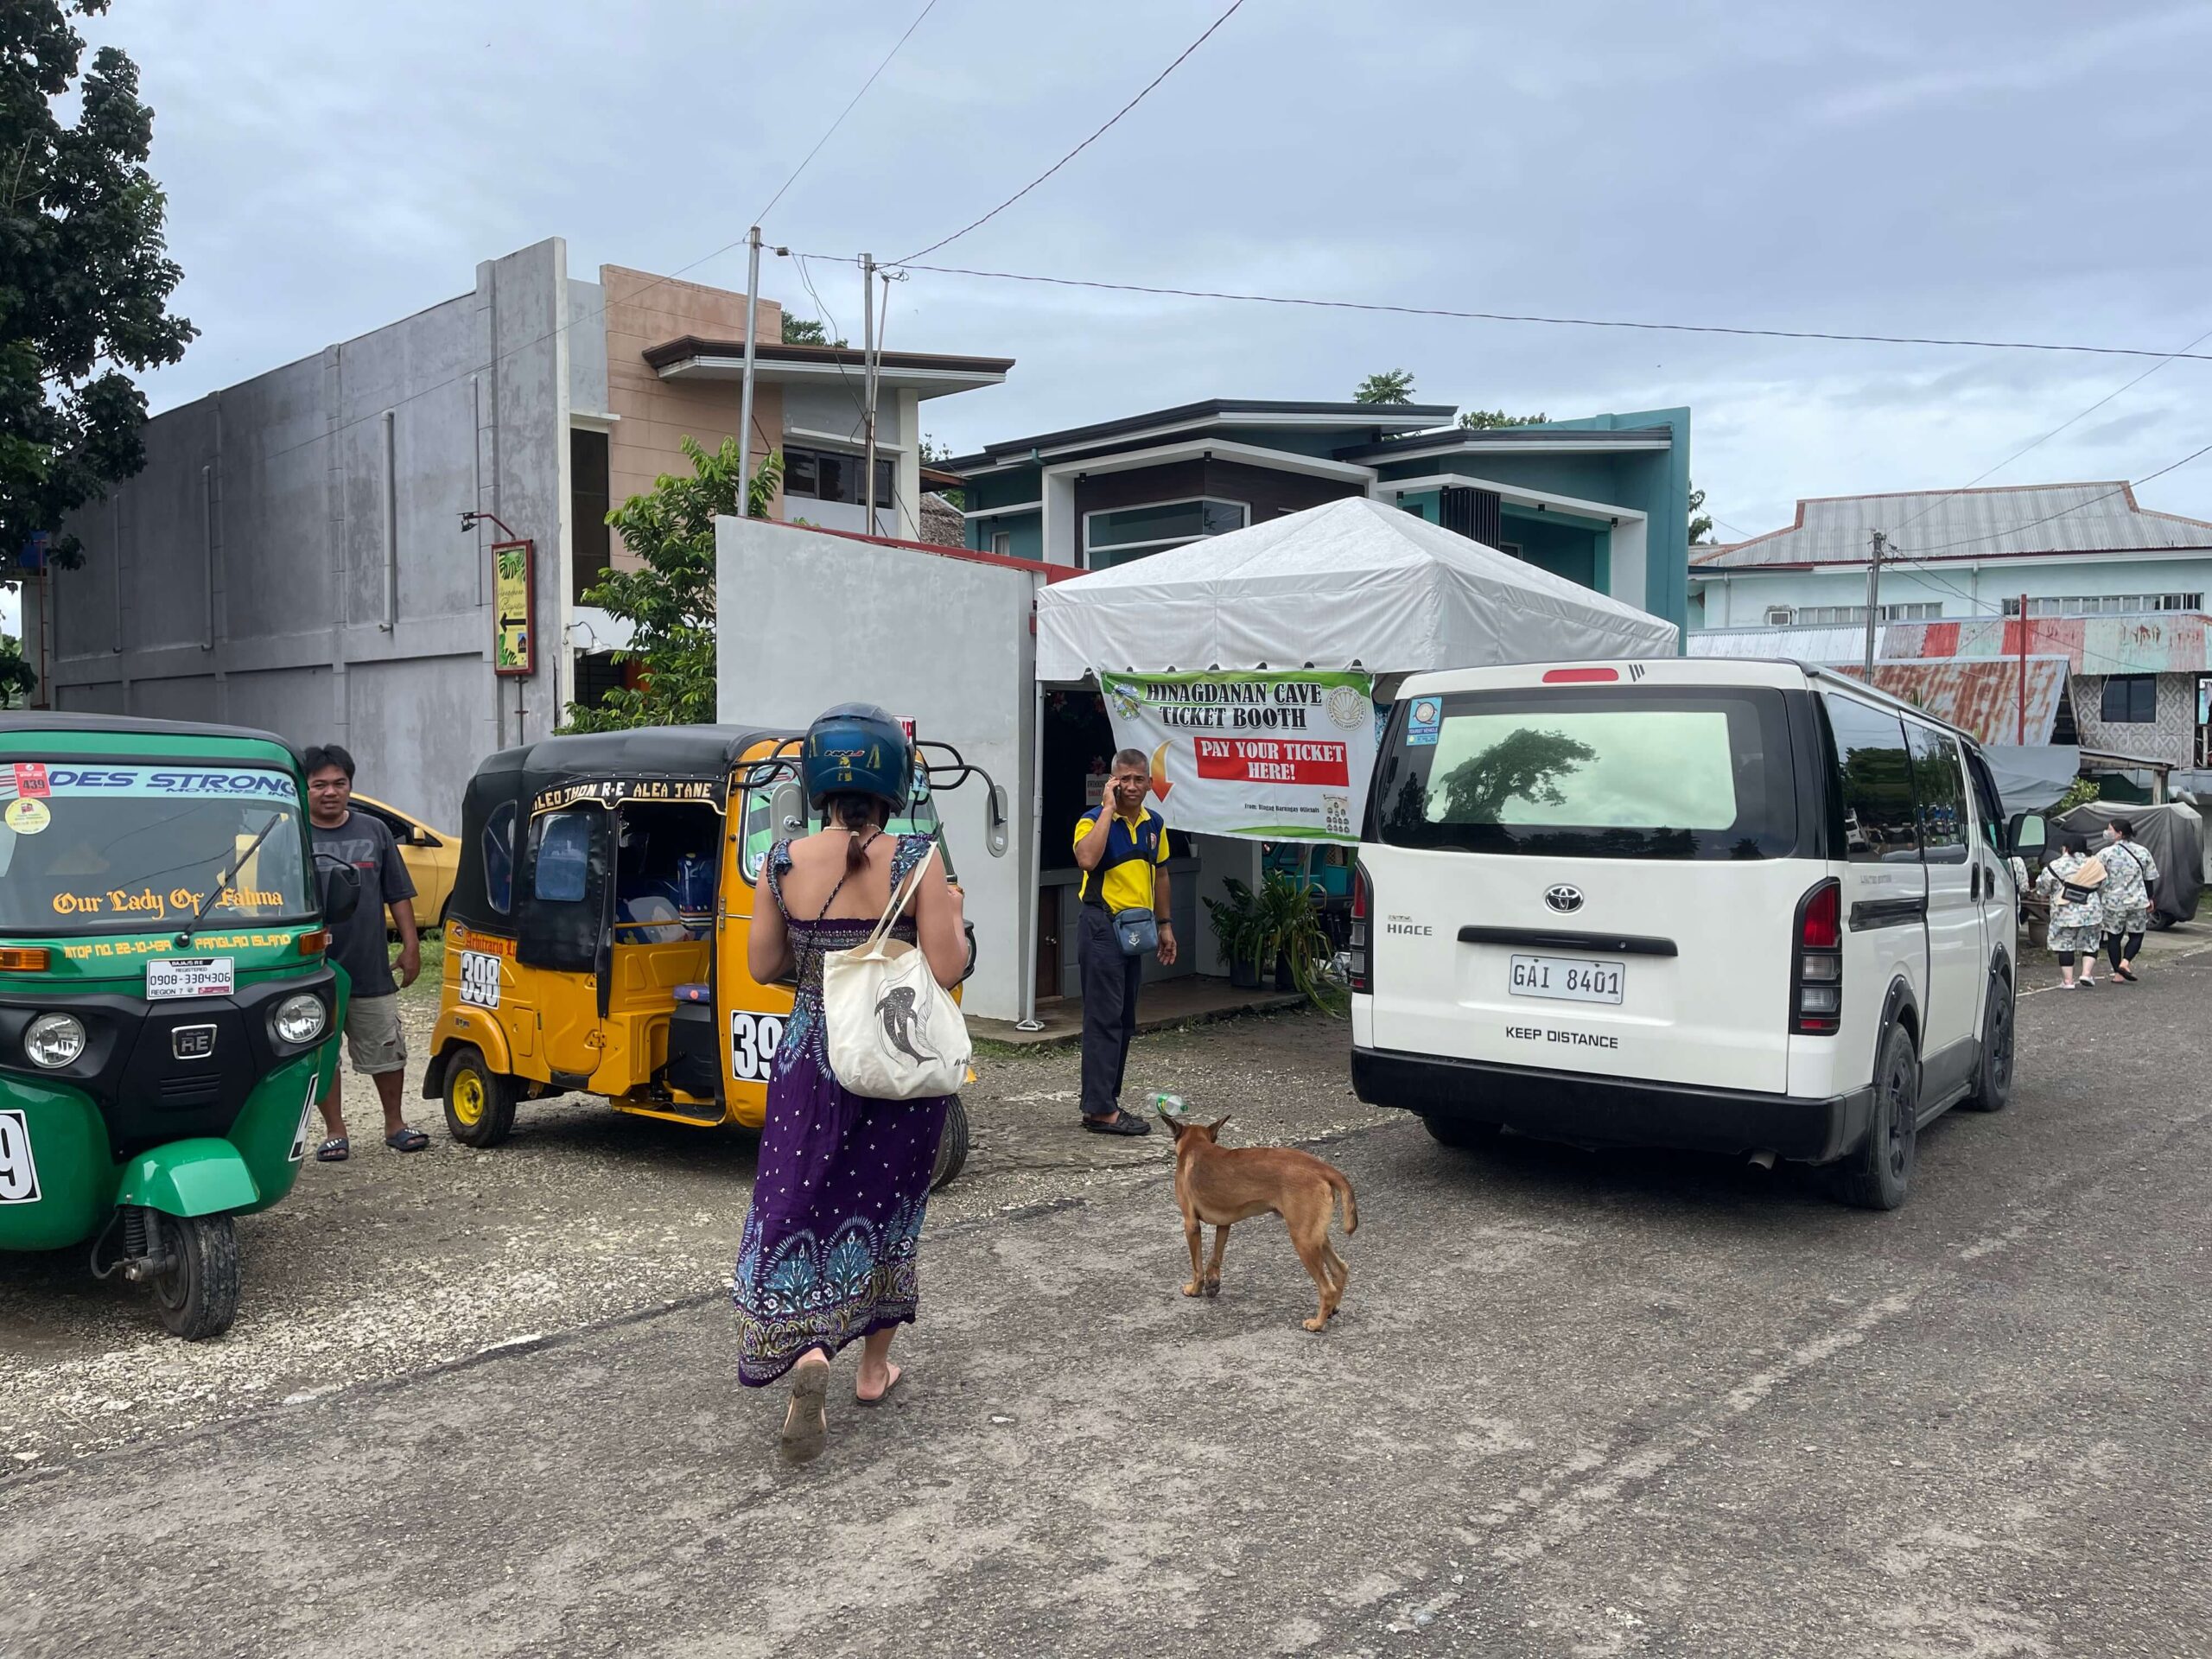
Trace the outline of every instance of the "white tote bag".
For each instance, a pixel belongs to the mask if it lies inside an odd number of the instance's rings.
[[[972,1047],[961,1011],[950,993],[938,984],[921,949],[889,937],[892,929],[935,861],[926,857],[904,884],[899,884],[873,935],[861,945],[823,957],[823,1001],[830,1065],[839,1083],[855,1094],[876,1099],[906,1100],[955,1095],[963,1084]]]

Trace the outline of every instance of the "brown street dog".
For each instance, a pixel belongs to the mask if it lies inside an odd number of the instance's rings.
[[[1225,1116],[1207,1125],[1178,1118],[1163,1109],[1160,1115],[1175,1134],[1175,1191],[1192,1257],[1192,1280],[1183,1287],[1185,1296],[1218,1296],[1226,1236],[1231,1224],[1271,1211],[1283,1217],[1298,1255],[1318,1287],[1320,1303],[1316,1316],[1302,1322],[1306,1331],[1321,1332],[1338,1309],[1348,1277],[1348,1268],[1333,1247],[1328,1234],[1338,1197],[1341,1194],[1344,1233],[1351,1236],[1358,1224],[1352,1185],[1340,1172],[1309,1153],[1289,1147],[1226,1148],[1217,1144],[1217,1132],[1230,1120]],[[1201,1266],[1202,1223],[1216,1227],[1211,1261]]]

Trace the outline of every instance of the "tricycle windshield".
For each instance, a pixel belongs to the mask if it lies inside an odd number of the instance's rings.
[[[102,764],[60,761],[0,764],[0,934],[78,934],[175,930],[188,923],[204,899],[203,920],[269,924],[310,920],[315,912],[297,784],[286,772],[245,766]]]

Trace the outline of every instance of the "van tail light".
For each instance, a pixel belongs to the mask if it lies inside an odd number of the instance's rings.
[[[1794,958],[1790,990],[1790,1030],[1793,1034],[1830,1035],[1840,1030],[1842,992],[1842,918],[1840,882],[1832,877],[1815,886],[1798,902],[1793,931]]]
[[[1370,951],[1371,886],[1363,864],[1355,864],[1352,886],[1349,953],[1349,984],[1353,994],[1371,994]]]
[[[0,948],[0,971],[20,973],[38,973],[46,971],[49,964],[49,950],[43,947],[16,947]]]
[[[323,954],[328,944],[327,930],[319,929],[300,934],[296,941],[296,948],[302,956],[315,956]]]

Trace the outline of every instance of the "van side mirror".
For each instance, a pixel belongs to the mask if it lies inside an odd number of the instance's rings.
[[[2008,824],[2007,844],[2011,853],[2031,863],[2040,862],[2046,855],[2049,842],[2048,822],[2044,813],[2016,813]]]
[[[809,814],[804,789],[796,780],[780,785],[771,796],[769,811],[772,834],[775,839],[787,839],[804,835],[809,826]]]
[[[322,918],[326,924],[343,922],[355,914],[360,899],[361,889],[359,872],[350,865],[334,861],[327,865],[321,872]]]

